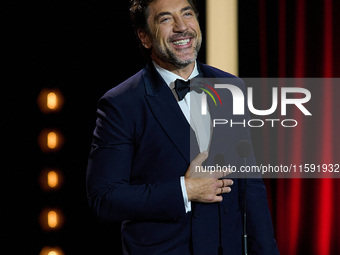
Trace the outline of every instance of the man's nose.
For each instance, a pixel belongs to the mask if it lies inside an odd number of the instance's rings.
[[[175,32],[186,32],[184,31],[188,30],[188,26],[184,20],[183,21],[182,17],[179,17],[175,19],[174,33]]]

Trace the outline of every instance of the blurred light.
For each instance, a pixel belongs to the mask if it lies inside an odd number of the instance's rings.
[[[58,100],[57,95],[53,92],[49,92],[47,95],[47,107],[52,110],[56,109],[58,105]]]
[[[58,137],[56,133],[52,131],[53,132],[49,132],[47,135],[47,146],[51,149],[55,149],[57,146],[58,141]]]
[[[37,101],[40,109],[43,113],[47,113],[56,112],[60,111],[63,105],[64,101],[64,99],[59,89],[48,89],[44,88],[40,93]]]
[[[52,152],[60,150],[64,142],[64,139],[60,131],[57,130],[45,129],[40,133],[38,140],[38,142],[40,147],[43,152]]]
[[[45,246],[45,248],[44,246],[39,254],[40,255],[64,255],[64,253],[60,247],[51,247]]]
[[[45,208],[40,214],[39,220],[41,227],[44,231],[48,231],[59,230],[62,226],[64,222],[64,217],[61,210],[56,208]]]
[[[58,216],[56,212],[52,210],[53,211],[49,211],[47,216],[48,226],[51,228],[55,228],[58,224]]]
[[[49,173],[48,171],[47,178],[47,182],[49,187],[54,188],[58,185],[58,174],[54,171],[50,171]]]
[[[63,176],[60,170],[56,169],[43,169],[39,177],[39,182],[42,189],[43,190],[47,192],[50,191],[59,190],[61,187],[63,183]]]

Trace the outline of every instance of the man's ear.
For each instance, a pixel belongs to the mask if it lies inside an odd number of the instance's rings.
[[[147,49],[151,49],[152,43],[151,45],[151,40],[148,34],[142,29],[138,29],[137,32],[137,34],[143,46]]]

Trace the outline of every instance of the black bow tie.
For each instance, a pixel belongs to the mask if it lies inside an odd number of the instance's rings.
[[[196,84],[191,84],[191,86],[190,87],[191,80],[185,81],[181,79],[176,79],[175,82],[175,90],[178,96],[179,101],[181,101],[186,95],[190,90],[194,90],[201,94],[202,90],[198,89],[200,87],[199,84],[195,83]],[[196,78],[199,78],[200,74],[199,76],[194,77]]]

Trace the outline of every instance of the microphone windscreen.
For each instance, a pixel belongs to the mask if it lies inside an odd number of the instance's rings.
[[[249,157],[249,154],[250,156],[252,150],[252,146],[250,142],[247,140],[242,140],[238,142],[237,147],[237,151],[239,155],[241,158],[245,158]]]
[[[225,159],[223,155],[221,154],[217,154],[214,159],[214,165],[217,165],[222,167],[225,166]]]

